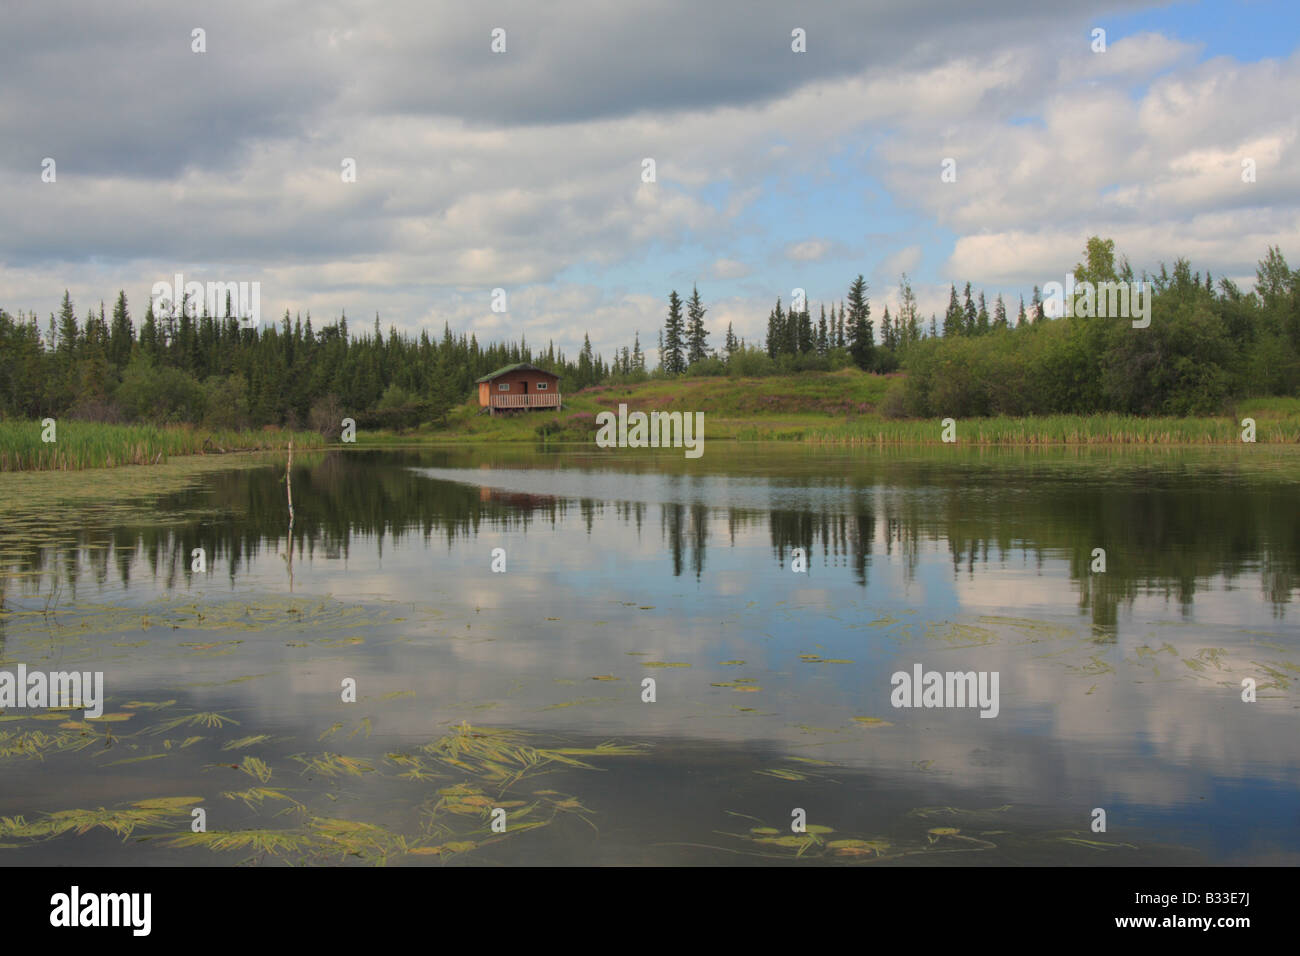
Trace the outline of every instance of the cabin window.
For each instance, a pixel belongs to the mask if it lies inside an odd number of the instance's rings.
[[[537,382],[537,390],[546,390],[549,383],[543,382]]]
[[[509,391],[509,383],[499,383],[498,387],[500,392],[505,392]]]

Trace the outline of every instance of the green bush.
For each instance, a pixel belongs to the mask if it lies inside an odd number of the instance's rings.
[[[130,419],[165,424],[202,421],[205,410],[205,397],[203,387],[189,374],[179,369],[165,366],[156,367],[143,358],[131,360],[115,393],[116,402]]]
[[[241,376],[232,374],[227,376],[211,376],[202,385],[206,412],[202,421],[205,427],[217,429],[242,430],[250,427],[251,422],[248,407],[246,383]]]

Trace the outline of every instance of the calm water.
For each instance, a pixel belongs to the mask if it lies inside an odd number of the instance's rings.
[[[712,444],[698,461],[679,452],[504,449],[318,453],[294,464],[291,539],[281,463],[216,460],[95,494],[95,473],[76,498],[0,475],[0,669],[103,671],[107,717],[14,708],[0,716],[0,862],[210,864],[323,862],[454,865],[530,863],[978,864],[1293,863],[1300,861],[1300,619],[1300,454],[1270,448],[1174,452],[833,450]],[[998,673],[999,710],[892,707],[891,674],[924,670]],[[192,808],[205,810],[207,833],[191,833]],[[1242,702],[1242,679],[1256,680],[1258,701]],[[1105,549],[1106,572],[1092,572],[1095,548]],[[1091,829],[1095,808],[1105,809],[1106,832]],[[505,834],[492,830],[493,808],[504,810]]]

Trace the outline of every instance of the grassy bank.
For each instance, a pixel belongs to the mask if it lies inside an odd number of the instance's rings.
[[[1054,445],[1109,444],[1170,445],[1241,443],[1242,429],[1238,422],[1225,418],[1144,418],[1106,414],[1093,416],[1064,415],[1017,418],[975,418],[956,421],[955,434],[957,442],[984,445]],[[907,444],[942,443],[942,424],[937,421],[885,421],[881,420],[843,424],[827,428],[809,429],[800,436],[804,441],[830,443]],[[1300,443],[1300,418],[1266,423],[1257,419],[1256,441],[1262,443]]]
[[[181,426],[159,427],[144,425],[109,425],[70,421],[57,423],[54,442],[42,441],[43,430],[39,422],[0,422],[0,472],[61,470],[68,471],[126,465],[158,464],[173,456],[228,453],[227,452],[284,449],[291,439],[296,448],[324,447],[325,440],[315,432],[263,431],[222,431]]]
[[[901,384],[898,376],[876,376],[848,369],[832,373],[810,373],[747,379],[714,377],[596,387],[564,395],[564,410],[493,416],[481,414],[475,397],[453,408],[445,428],[427,426],[399,433],[359,428],[355,447],[450,443],[593,443],[597,413],[626,404],[630,411],[704,411],[706,440],[785,441],[821,444],[941,444],[941,420],[891,419],[882,413],[887,394]],[[1300,398],[1263,398],[1243,401],[1216,417],[1144,418],[1108,414],[956,419],[957,443],[979,445],[1184,445],[1241,444],[1241,419],[1254,418],[1257,443],[1300,444]],[[317,433],[278,431],[217,431],[183,426],[169,427],[101,425],[68,421],[57,424],[57,442],[42,443],[42,426],[36,422],[0,422],[0,472],[66,470],[156,463],[175,456],[258,450],[283,450],[290,439],[298,449],[322,448],[328,445]]]
[[[849,369],[831,373],[815,373],[747,379],[709,378],[652,381],[636,385],[602,386],[564,395],[564,410],[491,417],[479,413],[476,398],[453,409],[445,429],[423,428],[400,434],[359,431],[358,445],[425,443],[536,442],[546,429],[548,441],[591,443],[596,429],[595,414],[626,404],[630,411],[703,411],[706,417],[705,440],[784,441],[847,444],[941,444],[941,420],[892,419],[880,413],[887,391],[899,386],[898,376],[876,376]],[[1146,418],[1108,414],[957,419],[956,435],[958,443],[999,445],[1141,444],[1146,445],[1185,445],[1241,443],[1241,419],[1254,418],[1257,443],[1300,443],[1300,398],[1267,398],[1242,401],[1218,417]]]

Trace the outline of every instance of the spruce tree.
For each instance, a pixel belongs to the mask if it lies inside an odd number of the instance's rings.
[[[950,285],[950,301],[945,316],[943,335],[947,337],[962,335],[965,331],[963,314],[954,285]]]
[[[1008,326],[1008,320],[1006,307],[1002,296],[999,292],[995,305],[993,316],[992,324],[995,329],[1006,329]]]
[[[114,308],[109,345],[109,360],[120,368],[124,368],[129,361],[134,340],[134,330],[129,317],[125,292],[121,290]]]
[[[140,336],[140,347],[142,355],[146,357],[150,364],[156,364],[158,357],[158,327],[153,308],[152,300],[149,300]]]
[[[858,367],[865,370],[870,368],[874,355],[875,344],[872,324],[870,320],[870,307],[864,277],[860,274],[852,283],[848,296],[849,306],[847,320],[847,333],[850,353]]]
[[[775,359],[778,355],[785,354],[787,334],[787,321],[779,296],[775,305],[769,316],[768,333],[766,345],[769,356]]]
[[[70,360],[79,350],[79,333],[77,321],[73,305],[69,292],[65,289],[59,315],[58,347],[64,358]]]
[[[810,314],[805,301],[804,309],[799,313],[797,329],[797,352],[804,354],[814,351],[816,344]]]
[[[967,282],[964,293],[963,318],[962,324],[965,335],[976,335],[978,322],[978,313],[972,297],[971,283]]]
[[[900,295],[901,303],[899,315],[895,323],[895,333],[896,347],[901,348],[919,339],[918,311],[916,298],[907,275],[903,272],[900,283]]]
[[[687,314],[687,365],[693,365],[705,359],[708,355],[707,338],[707,332],[704,325],[704,316],[707,310],[702,304],[697,288],[693,287],[692,295],[688,303]]]
[[[682,312],[682,301],[674,289],[670,294],[668,314],[663,331],[664,345],[664,360],[665,371],[672,376],[680,374],[685,370],[684,337],[684,322]]]

